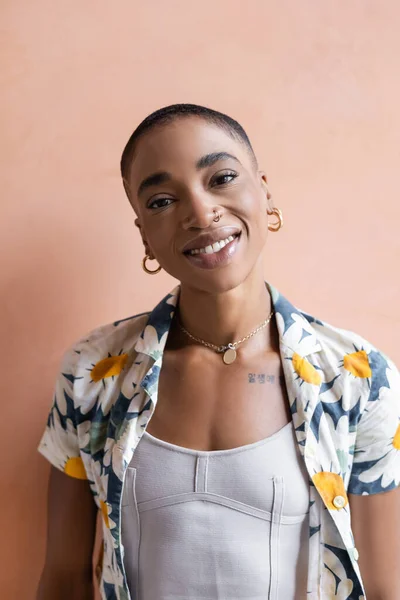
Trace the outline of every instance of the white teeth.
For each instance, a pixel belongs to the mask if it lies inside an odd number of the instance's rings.
[[[189,254],[194,255],[202,253],[212,254],[213,253],[217,253],[229,243],[233,241],[236,237],[231,235],[227,238],[223,240],[215,242],[215,243],[204,248],[196,249],[191,250]]]

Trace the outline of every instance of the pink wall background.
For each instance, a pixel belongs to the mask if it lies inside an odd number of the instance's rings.
[[[376,3],[369,0],[340,1],[232,0],[117,2],[93,1],[3,0],[0,9],[2,35],[0,40],[2,217],[0,234],[2,391],[3,421],[1,441],[2,532],[0,588],[5,599],[32,600],[44,558],[46,489],[49,465],[35,452],[52,399],[52,390],[62,351],[74,340],[96,326],[151,308],[176,282],[163,273],[151,278],[141,270],[142,246],[119,177],[119,154],[133,127],[152,110],[173,102],[191,102],[209,105],[235,117],[244,125],[268,174],[272,193],[285,218],[284,230],[269,238],[265,264],[265,277],[298,306],[334,324],[359,332],[399,363],[399,229],[398,170],[400,139],[399,2]]]

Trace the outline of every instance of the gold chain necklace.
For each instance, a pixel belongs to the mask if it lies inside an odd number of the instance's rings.
[[[243,338],[235,342],[229,343],[228,345],[224,345],[218,346],[211,343],[205,341],[192,335],[184,328],[179,319],[177,319],[180,328],[188,337],[197,342],[203,345],[212,349],[218,353],[223,353],[223,362],[228,365],[235,361],[237,356],[236,347],[248,339],[252,337],[266,326],[270,321],[275,311],[272,311],[266,320],[261,324],[253,331],[249,334]]]

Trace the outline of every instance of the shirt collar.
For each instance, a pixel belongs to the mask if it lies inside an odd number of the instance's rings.
[[[295,352],[303,357],[309,354],[320,351],[321,347],[314,328],[311,323],[323,324],[294,306],[269,282],[265,282],[270,293],[272,304],[275,314],[280,346]],[[180,291],[179,285],[166,295],[150,313],[148,320],[135,345],[135,350],[150,357],[160,366],[170,327],[176,308]]]

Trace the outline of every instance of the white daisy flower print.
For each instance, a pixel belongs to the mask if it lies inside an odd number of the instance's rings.
[[[137,342],[135,347],[136,351],[146,354],[152,357],[155,361],[161,357],[163,350],[165,346],[168,335],[168,330],[163,334],[159,340],[158,333],[156,329],[153,325],[147,325],[143,332],[143,336],[139,338]]]
[[[101,408],[104,416],[108,414],[119,393],[118,385],[119,377],[126,367],[129,357],[123,346],[110,349],[107,343],[107,339],[99,339],[96,344],[92,343],[89,348],[84,346],[80,349],[81,354],[79,363],[76,368],[74,383],[74,403],[76,408],[79,408],[83,415],[87,414],[96,404]]]
[[[152,361],[147,357],[142,357],[128,367],[121,379],[121,392],[125,398],[132,399],[140,390],[140,384],[152,365]]]
[[[398,424],[394,435],[388,439],[386,447],[379,444],[379,449],[377,448],[375,454],[384,455],[377,458],[375,463],[373,458],[374,452],[369,452],[370,459],[367,463],[372,465],[359,473],[359,481],[366,483],[373,483],[379,480],[383,489],[390,487],[397,487],[400,483],[400,424]]]
[[[354,586],[352,580],[348,578],[344,567],[340,560],[332,550],[325,547],[323,553],[324,572],[323,576],[324,585],[323,589],[325,598],[331,598],[337,600],[346,600],[352,597],[351,595]]]
[[[107,496],[109,475],[105,473],[105,470],[102,465],[101,461],[93,461],[92,469],[92,473],[91,478],[93,482],[93,487],[96,492],[98,499],[96,500],[99,505],[101,499],[105,500]]]
[[[82,450],[86,449],[90,450],[90,433],[92,424],[90,420],[86,420],[77,425],[77,432],[79,441],[79,445]]]
[[[62,427],[57,410],[53,410],[50,420],[50,424],[46,429],[39,446],[38,450],[56,467],[71,476],[80,479],[87,479],[87,475],[80,455],[77,434],[75,427],[70,419],[66,419],[66,430]]]
[[[333,441],[333,445],[337,456],[341,474],[344,476],[348,477],[349,473],[349,466],[352,461],[352,456],[349,452],[349,447],[352,448],[354,446],[356,435],[355,431],[352,432],[349,421],[349,417],[345,414],[338,419],[325,412],[325,420],[328,426],[330,435]]]
[[[108,438],[105,445],[105,450],[104,454],[103,463],[105,467],[111,467],[113,472],[118,478],[122,483],[127,461],[126,461],[124,457],[124,452],[121,448],[116,442],[114,438]],[[125,449],[125,454],[127,451]]]
[[[399,409],[400,399],[395,388],[381,388],[379,400],[367,404],[358,426],[355,450],[349,489],[351,493],[361,494],[366,493],[377,493],[397,487],[400,483],[400,430]]]

